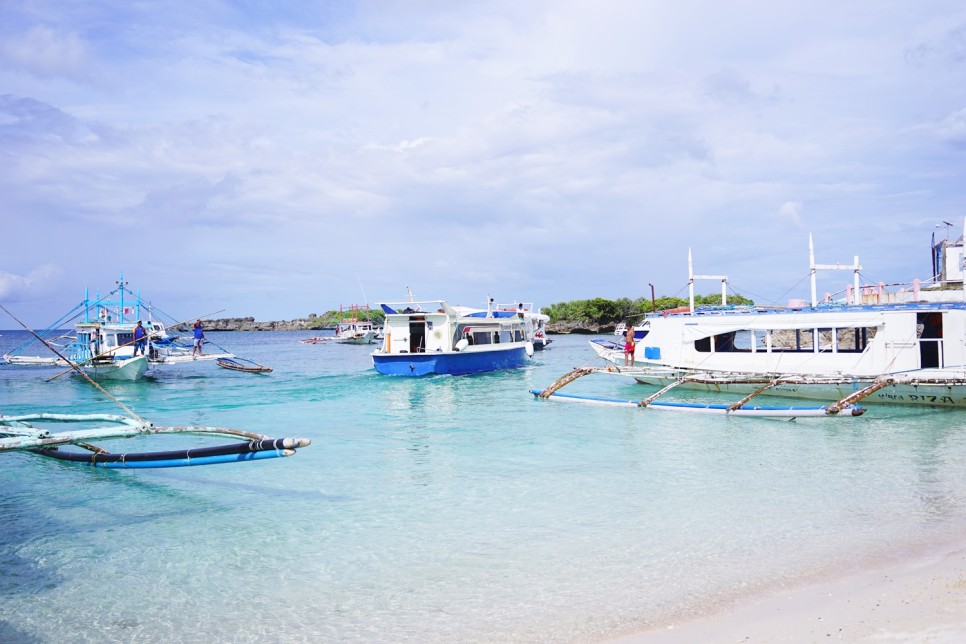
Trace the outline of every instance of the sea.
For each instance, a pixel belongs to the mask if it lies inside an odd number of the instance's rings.
[[[299,343],[311,332],[208,332],[212,346],[274,368],[268,375],[228,371],[210,361],[151,368],[143,381],[102,383],[107,393],[154,424],[219,426],[313,441],[291,458],[169,469],[105,470],[22,452],[0,453],[0,641],[8,643],[95,642],[598,642],[675,624],[759,596],[930,553],[961,541],[966,531],[966,413],[951,410],[874,406],[857,418],[760,419],[537,400],[532,394],[576,367],[601,365],[584,336],[560,335],[525,368],[470,376],[411,379],[378,375],[371,366],[371,346]],[[76,374],[56,377],[61,368],[0,366],[0,412],[124,413],[117,403]],[[628,378],[592,375],[568,385],[563,391],[638,400],[655,391]],[[101,443],[112,451],[172,449],[211,439],[167,436]],[[0,354],[28,338],[24,331],[0,331]]]

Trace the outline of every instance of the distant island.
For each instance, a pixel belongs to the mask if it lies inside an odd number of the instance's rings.
[[[622,298],[617,300],[598,298],[557,303],[540,310],[551,318],[546,328],[550,334],[603,334],[612,333],[620,322],[637,323],[647,313],[687,306],[689,301],[680,298],[663,296],[654,300]],[[351,315],[366,315],[366,310],[342,311],[333,310],[320,315],[313,313],[304,318],[276,321],[257,321],[252,317],[219,318],[202,322],[206,331],[310,331],[332,329],[344,317]],[[722,303],[720,293],[703,296],[695,296],[695,306],[718,306]],[[367,313],[375,323],[381,324],[384,319],[383,311],[371,308]],[[753,301],[740,296],[730,295],[728,304],[753,305]],[[183,325],[182,331],[190,331],[190,325]]]

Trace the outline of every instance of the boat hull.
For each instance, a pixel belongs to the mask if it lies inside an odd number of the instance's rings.
[[[374,368],[381,374],[397,376],[416,377],[431,375],[463,375],[523,367],[529,362],[529,355],[524,346],[484,351],[471,351],[400,354],[386,354],[377,352],[372,355]]]
[[[913,381],[892,383],[862,398],[860,404],[896,404],[956,408],[966,408],[966,382],[958,384]],[[839,382],[823,382],[781,383],[762,391],[759,395],[797,399],[824,401],[841,400],[854,394],[875,381],[871,379],[850,379]],[[686,381],[677,386],[678,389],[704,392],[742,395],[751,394],[762,387],[761,381],[744,383],[725,380],[716,381],[710,380]],[[642,384],[663,387],[675,382],[678,378],[657,376],[635,375],[633,379]]]
[[[118,359],[103,363],[88,363],[82,367],[85,373],[94,380],[113,381],[132,381],[140,379],[145,375],[148,365],[147,356],[142,355],[137,357]]]
[[[841,400],[877,382],[875,377],[792,376],[780,373],[740,374],[725,372],[705,372],[662,366],[644,366],[636,368],[621,367],[620,373],[631,376],[641,384],[663,387],[687,378],[676,387],[683,390],[744,395],[753,393],[772,380],[780,380],[777,384],[761,391],[759,395],[797,399],[828,401]],[[955,408],[966,408],[966,378],[961,374],[953,374],[932,370],[896,374],[893,382],[861,398],[862,404],[895,404]],[[606,342],[592,341],[591,345],[600,357],[617,365],[623,364],[623,352]]]

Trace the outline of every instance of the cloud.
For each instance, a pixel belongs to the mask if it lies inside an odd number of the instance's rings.
[[[942,140],[959,147],[966,147],[966,107],[965,107],[949,115],[942,121],[939,127],[939,135]]]
[[[17,302],[27,293],[42,287],[60,271],[54,264],[44,264],[34,269],[25,276],[16,275],[0,270],[0,300],[7,302]]]
[[[42,78],[64,77],[74,79],[85,76],[88,63],[88,56],[86,43],[77,33],[69,31],[60,31],[45,25],[38,25],[21,34],[8,34],[0,42],[0,62],[5,66],[24,71]]]
[[[779,222],[789,224],[798,229],[803,229],[801,218],[801,212],[803,205],[798,202],[785,202],[779,209],[777,217]]]

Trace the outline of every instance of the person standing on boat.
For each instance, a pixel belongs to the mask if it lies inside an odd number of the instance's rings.
[[[193,345],[192,356],[198,355],[203,355],[202,345],[204,338],[203,328],[200,320],[197,320],[193,327],[194,347]]]
[[[145,355],[145,350],[147,334],[145,329],[141,321],[138,321],[133,335],[135,342],[133,355],[136,356],[140,353]]]
[[[635,341],[634,343],[635,333],[633,323],[627,322],[627,330],[625,334],[624,359],[624,366],[628,366],[628,358],[630,362],[630,366],[634,366],[634,362],[635,358],[634,354],[635,350]]]

